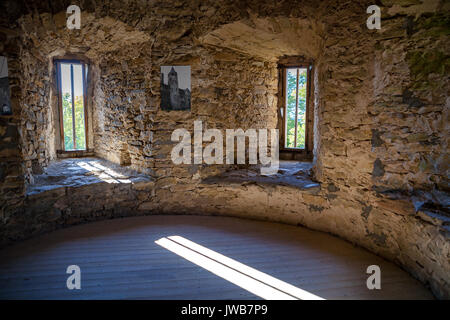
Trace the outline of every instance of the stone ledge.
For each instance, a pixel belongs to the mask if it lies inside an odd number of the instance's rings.
[[[448,239],[450,236],[450,211],[449,209],[450,197],[446,192],[435,190],[426,191],[422,190],[417,190],[413,192],[409,192],[404,190],[386,190],[377,194],[381,199],[377,201],[377,205],[382,208],[393,213],[397,214],[413,216],[425,222],[438,227]]]
[[[257,184],[264,186],[281,186],[292,187],[299,190],[320,191],[320,184],[312,180],[311,173],[310,173],[312,165],[311,163],[303,162],[280,161],[280,168],[277,174],[269,176],[260,175],[258,166],[247,169],[228,171],[218,175],[206,178],[201,181],[204,184],[214,184],[223,186],[236,184],[241,185]]]
[[[450,228],[450,216],[449,216],[442,212],[435,212],[427,210],[419,210],[416,215],[423,220],[437,226],[449,226]]]
[[[80,187],[88,185],[103,183],[122,184],[129,184],[134,185],[141,182],[148,183],[153,182],[149,176],[119,165],[113,163],[109,161],[97,158],[90,157],[88,158],[72,158],[55,161],[48,166],[44,173],[34,176],[34,183],[28,186],[26,193],[27,197],[57,189],[72,187]]]

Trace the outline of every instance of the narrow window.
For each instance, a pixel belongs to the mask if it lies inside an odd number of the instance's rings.
[[[87,65],[81,61],[69,60],[61,60],[56,63],[57,67],[59,91],[59,102],[60,126],[63,151],[69,151],[86,150],[87,131],[86,130],[86,120],[87,116],[86,109],[86,87]]]
[[[308,68],[285,68],[285,82],[284,91],[286,115],[284,121],[284,147],[290,149],[305,149],[307,141],[307,108],[308,86]]]

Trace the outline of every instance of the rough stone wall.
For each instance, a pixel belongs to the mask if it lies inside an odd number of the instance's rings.
[[[442,13],[430,13],[437,8],[415,8],[405,1],[404,6],[410,14],[429,12],[416,19],[413,15],[396,16],[399,11],[391,14],[392,3],[383,9],[383,14],[391,19],[383,20],[381,31],[368,31],[358,18],[367,6],[353,7],[351,12],[342,5],[339,23],[327,23],[324,53],[319,62],[317,118],[316,177],[321,182],[325,198],[317,198],[321,214],[339,216],[339,220],[334,229],[343,236],[401,264],[424,282],[428,282],[437,296],[448,297],[449,286],[448,195],[444,191],[448,189],[448,62],[447,48],[449,43],[448,24]],[[397,6],[401,13],[403,7]],[[336,18],[332,15],[330,21]]]
[[[417,6],[414,11],[414,6],[397,7],[389,6],[384,13],[392,18],[384,21],[382,31],[376,36],[374,68],[374,96],[376,100],[369,108],[369,113],[373,122],[371,144],[375,159],[372,172],[373,188],[379,196],[383,194],[391,199],[403,199],[405,210],[398,208],[398,201],[389,200],[389,207],[382,201],[377,201],[377,209],[385,214],[397,214],[398,224],[393,233],[401,253],[398,258],[425,282],[427,278],[436,278],[436,282],[430,281],[434,291],[448,298],[450,249],[449,244],[449,166],[448,140],[449,136],[448,115],[450,104],[448,95],[449,89],[450,52],[448,8],[444,9],[444,2],[430,1]],[[439,270],[438,265],[446,266],[443,270]],[[406,213],[399,217],[398,212]]]
[[[20,104],[41,108],[38,104],[48,105],[48,56],[62,48],[81,52],[94,60],[100,72],[94,92],[95,106],[100,111],[95,117],[98,153],[155,175],[155,185],[145,187],[151,198],[138,200],[124,191],[123,207],[118,196],[117,208],[134,208],[126,214],[168,213],[227,214],[299,224],[338,235],[398,263],[431,287],[436,296],[447,299],[450,295],[450,261],[448,198],[448,44],[448,5],[443,1],[383,1],[382,30],[367,30],[366,25],[368,1],[330,1],[317,5],[317,1],[280,2],[262,1],[210,3],[171,1],[146,3],[146,9],[130,3],[126,10],[120,2],[99,3],[95,6],[86,1],[84,9],[89,11],[87,27],[74,35],[62,31],[64,24],[64,4],[53,3],[54,16],[46,13],[22,23],[25,40],[20,59],[24,70],[22,87],[29,92]],[[319,20],[324,27],[313,27],[323,41],[320,48],[308,48],[308,52],[316,52],[315,95],[315,175],[321,186],[320,190],[306,192],[284,187],[269,188],[262,186],[204,186],[200,179],[226,168],[218,166],[174,166],[169,158],[173,143],[169,140],[173,130],[180,127],[192,130],[194,120],[202,119],[211,129],[269,127],[276,125],[276,84],[275,53],[265,59],[258,54],[257,43],[248,35],[242,36],[240,48],[223,48],[203,46],[199,39],[208,34],[224,35],[214,30],[237,30],[220,26],[242,20],[257,33],[266,18],[274,28],[265,32],[276,38],[278,25],[309,25],[284,19],[272,20],[279,16]],[[192,66],[192,112],[166,112],[159,109],[159,66],[174,64]],[[21,220],[29,230],[43,228],[52,219],[45,219],[36,199],[35,205],[28,201],[24,206],[30,219]],[[33,159],[26,159],[27,153],[36,154],[37,163],[45,164],[49,156],[39,150],[39,137],[24,136],[24,154],[27,168],[32,168]],[[22,111],[21,128],[25,129],[32,116]],[[44,1],[35,5],[38,12],[50,12]],[[104,206],[99,206],[94,216],[103,217]],[[281,54],[295,51],[284,43]],[[92,210],[79,215],[90,217]],[[61,220],[57,218],[50,223],[57,225]],[[43,84],[33,86],[32,80]]]
[[[21,93],[20,73],[21,73],[19,54],[20,48],[20,42],[18,37],[18,33],[2,29],[0,32],[0,55],[8,57],[8,74],[11,96],[12,116],[0,116],[0,220],[2,224],[17,212],[23,204],[23,199],[25,190],[24,169],[24,159],[21,150],[21,146],[19,133],[20,123],[20,106],[19,101]]]
[[[418,20],[410,16],[404,17],[396,17],[385,22],[377,40],[375,65],[377,72],[374,82],[377,101],[370,110],[373,120],[379,126],[372,131],[372,146],[377,157],[377,164],[373,175],[377,177],[377,186],[390,189],[440,191],[449,191],[448,172],[449,166],[448,142],[450,130],[448,123],[450,101],[448,96],[450,85],[449,78],[450,66],[449,17],[444,13],[422,15]]]
[[[21,60],[21,69],[24,72],[21,78],[21,87],[23,91],[21,98],[21,117],[20,130],[22,142],[22,152],[25,162],[26,174],[27,182],[31,183],[34,181],[31,175],[41,173],[43,168],[47,165],[50,158],[48,151],[49,138],[46,134],[50,115],[49,109],[50,91],[50,78],[48,65],[41,55],[31,52],[27,52],[22,49]]]
[[[199,120],[203,121],[203,129],[212,128],[220,129],[224,134],[224,147],[225,145],[225,129],[276,128],[276,106],[275,97],[277,85],[275,64],[254,59],[231,51],[226,49],[218,50],[211,48],[188,48],[186,52],[180,52],[180,58],[175,57],[164,57],[157,59],[158,51],[153,52],[158,62],[153,70],[152,87],[159,88],[159,66],[175,63],[179,65],[190,65],[192,76],[192,105],[191,112],[169,111],[162,111],[159,107],[160,98],[158,88],[152,101],[155,106],[153,129],[153,148],[155,173],[156,177],[165,179],[160,182],[165,185],[171,180],[174,185],[179,178],[203,177],[219,172],[229,166],[225,165],[210,166],[200,165],[190,165],[178,166],[173,164],[170,156],[174,143],[170,141],[171,133],[177,128],[185,128],[190,131],[193,139],[194,121]],[[185,57],[188,52],[190,57]]]
[[[120,52],[115,52],[104,59],[100,65],[100,78],[94,89],[94,150],[97,155],[123,165],[130,166],[140,171],[150,173],[152,164],[151,159],[151,117],[149,116],[148,99],[150,95],[150,82],[149,78],[151,67],[150,56],[145,45],[138,48],[125,49]]]
[[[111,54],[111,59],[105,59],[100,66],[100,80],[95,91],[95,152],[100,156],[115,162],[131,165],[135,169],[166,178],[173,175],[167,171],[175,167],[170,159],[170,152],[174,144],[170,139],[172,131],[178,128],[185,128],[192,132],[194,120],[202,120],[205,126],[224,130],[228,128],[275,128],[276,114],[275,98],[277,81],[275,64],[244,56],[226,49],[188,47],[169,57],[159,56],[163,49],[154,49],[152,55],[144,46],[136,50]],[[192,81],[192,108],[191,112],[163,111],[160,107],[160,65],[191,65]],[[154,66],[154,59],[158,59],[159,63]],[[157,43],[153,47],[160,48]],[[137,57],[132,56],[137,53]]]
[[[152,167],[157,168],[164,158],[171,166],[169,146],[171,150],[170,134],[176,126],[191,129],[195,120],[201,119],[211,128],[258,128],[273,127],[276,120],[275,90],[276,86],[276,67],[274,63],[266,62],[224,49],[206,48],[192,43],[192,36],[182,41],[187,43],[180,50],[180,42],[166,42],[178,28],[168,29],[163,38],[158,38],[150,44],[146,35],[127,27],[123,27],[123,33],[110,27],[115,23],[112,19],[95,17],[91,15],[83,16],[85,27],[73,33],[66,31],[62,12],[52,16],[46,14],[25,16],[21,21],[23,30],[22,67],[27,70],[36,70],[23,76],[24,87],[29,86],[29,95],[23,95],[21,120],[24,140],[24,152],[27,156],[27,180],[32,183],[32,173],[38,173],[56,156],[54,142],[55,131],[57,100],[52,98],[56,89],[52,67],[51,58],[72,54],[84,56],[92,61],[92,68],[97,70],[93,93],[93,136],[94,151],[100,156],[145,172],[152,173]],[[192,91],[198,93],[192,98],[193,110],[189,113],[164,112],[159,109],[160,65],[185,64],[192,66]],[[115,39],[105,34],[114,32]],[[138,46],[130,46],[134,39]],[[230,88],[229,82],[236,85]],[[157,49],[152,54],[152,47]]]
[[[22,140],[22,153],[24,157],[26,170],[26,178],[29,183],[33,183],[33,174],[39,174],[47,166],[48,162],[56,158],[56,150],[60,150],[59,139],[59,119],[56,93],[57,89],[53,58],[63,58],[69,55],[84,57],[92,62],[91,69],[96,69],[108,52],[117,52],[122,46],[129,48],[134,45],[149,40],[147,36],[124,25],[110,18],[95,17],[92,13],[83,15],[84,28],[80,30],[67,30],[65,11],[54,15],[46,13],[25,15],[19,19],[21,44],[20,49],[20,60],[22,72],[20,76],[22,92],[19,110],[21,123],[19,128]],[[88,145],[92,148],[92,138],[90,136]],[[98,76],[93,80],[102,81]]]

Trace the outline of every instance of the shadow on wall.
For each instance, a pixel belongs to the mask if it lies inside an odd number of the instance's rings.
[[[319,22],[312,22],[306,19],[280,17],[272,18],[252,18],[248,19],[226,24],[200,38],[202,44],[228,48],[266,60],[276,61],[280,56],[304,56],[313,59],[318,59],[323,42],[321,35],[324,34],[324,26]]]

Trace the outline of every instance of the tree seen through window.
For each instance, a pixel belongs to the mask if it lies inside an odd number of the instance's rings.
[[[306,122],[306,106],[307,84],[307,69],[303,68],[290,68],[286,70],[286,121],[285,125],[286,131],[286,136],[285,147],[290,148],[294,148],[305,149]]]

